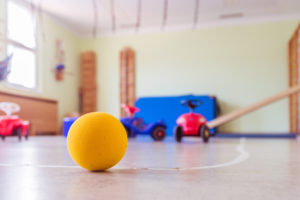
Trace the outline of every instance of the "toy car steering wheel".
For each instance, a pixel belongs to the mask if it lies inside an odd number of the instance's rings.
[[[200,105],[202,102],[201,101],[196,99],[191,99],[193,100],[185,100],[181,101],[182,106],[183,105],[188,105],[186,106],[192,105],[196,107]]]
[[[202,103],[201,101],[196,99],[191,99],[193,100],[185,100],[181,102],[182,105],[186,105],[187,106],[192,110],[198,106]]]
[[[18,104],[10,102],[1,102],[0,105],[0,110],[1,110],[6,113],[6,115],[10,116],[12,114],[20,111],[20,106]]]

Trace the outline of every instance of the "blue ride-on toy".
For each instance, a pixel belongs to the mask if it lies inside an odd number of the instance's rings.
[[[143,119],[139,117],[135,117],[135,113],[139,111],[141,109],[134,107],[132,107],[127,105],[123,105],[123,107],[127,113],[127,117],[124,117],[120,120],[124,127],[125,127],[128,137],[134,137],[138,134],[144,134],[151,135],[152,138],[156,141],[160,141],[164,139],[166,135],[166,125],[163,121],[159,121],[152,123],[146,124],[143,120]]]

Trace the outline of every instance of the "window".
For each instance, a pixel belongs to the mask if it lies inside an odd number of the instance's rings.
[[[11,63],[11,71],[7,78],[7,81],[15,85],[21,86],[26,88],[35,89],[37,85],[36,76],[37,72],[36,65],[36,41],[35,36],[36,28],[36,24],[34,16],[31,11],[29,5],[18,3],[17,1],[9,0],[7,3],[7,51],[9,55],[13,53],[13,57]]]

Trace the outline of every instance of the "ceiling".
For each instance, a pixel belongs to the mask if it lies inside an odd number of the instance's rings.
[[[153,32],[179,30],[180,29],[196,29],[204,27],[232,24],[255,23],[266,21],[289,19],[300,19],[300,0],[27,0],[41,7],[43,11],[47,13],[69,29],[81,36],[92,36],[103,35]]]

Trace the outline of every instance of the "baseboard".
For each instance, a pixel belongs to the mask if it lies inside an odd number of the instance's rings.
[[[243,137],[248,138],[282,138],[293,139],[297,138],[298,134],[294,133],[275,133],[277,134],[271,133],[260,133],[262,134],[256,133],[222,133],[218,133],[214,135],[216,136],[214,137],[225,138],[239,138]]]

